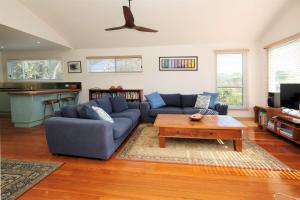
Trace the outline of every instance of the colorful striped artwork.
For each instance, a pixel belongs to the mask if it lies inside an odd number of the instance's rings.
[[[159,60],[159,70],[162,71],[197,71],[198,69],[198,57],[196,56],[187,56],[185,57],[160,57]]]

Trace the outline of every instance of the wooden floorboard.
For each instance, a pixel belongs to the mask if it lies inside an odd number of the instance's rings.
[[[108,161],[62,156],[55,156],[50,154],[48,150],[43,126],[38,126],[30,129],[14,128],[9,119],[1,118],[0,122],[1,144],[1,156],[5,158],[14,159],[49,161],[62,162],[65,164],[20,197],[21,200],[47,200],[51,199],[68,200],[131,199],[151,199],[174,200],[178,199],[195,200],[217,199],[228,200],[254,200],[264,200],[273,199],[273,193],[279,192],[294,196],[300,196],[300,175],[297,171],[289,173],[280,171],[274,172],[259,170],[242,169],[221,167],[213,167],[182,164],[161,163],[121,160],[116,160],[114,157]],[[265,132],[260,129],[254,127],[247,130],[247,138],[253,140],[259,145],[278,159],[294,169],[300,169],[300,148],[297,146],[269,132]]]

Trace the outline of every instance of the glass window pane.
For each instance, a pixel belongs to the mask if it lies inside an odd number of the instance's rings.
[[[218,88],[217,91],[219,94],[219,100],[224,103],[228,105],[235,106],[239,107],[243,105],[243,89],[241,88]]]
[[[11,60],[7,62],[8,72],[8,79],[32,80],[62,80],[63,78],[63,70],[62,66],[61,61],[57,60]]]
[[[217,77],[218,75],[217,84],[218,86],[227,87],[242,87],[243,83],[243,55],[241,54],[220,54],[218,55],[217,56]]]
[[[142,71],[142,59],[140,58],[122,58],[120,59],[116,59],[116,71],[119,72],[138,72]]]
[[[115,59],[88,59],[88,68],[89,72],[93,72],[97,73],[102,72],[115,72]]]

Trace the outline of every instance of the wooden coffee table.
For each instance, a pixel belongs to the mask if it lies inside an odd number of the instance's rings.
[[[235,151],[242,152],[242,132],[246,127],[241,123],[232,117],[227,115],[205,115],[201,121],[191,121],[189,118],[190,115],[180,114],[158,114],[158,115],[154,123],[154,126],[159,128],[159,143],[161,148],[165,148],[165,144],[166,138],[182,138],[205,139],[214,139],[233,140],[234,147]]]

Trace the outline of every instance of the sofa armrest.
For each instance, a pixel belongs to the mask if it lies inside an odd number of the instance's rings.
[[[140,107],[141,113],[141,117],[142,121],[148,123],[153,121],[154,120],[150,117],[149,112],[151,108],[149,102],[145,101],[143,101],[142,103],[141,101]]]
[[[96,158],[107,159],[111,156],[115,149],[112,124],[106,121],[102,120],[94,120],[74,118],[52,117],[45,120],[45,126],[46,136],[49,148],[52,153],[57,154],[74,155],[79,156]]]
[[[138,102],[128,102],[127,105],[128,103],[128,108],[131,109],[140,109],[140,103]]]
[[[218,115],[227,115],[228,111],[228,105],[225,104],[220,102],[217,102],[215,106],[215,110],[220,114]]]

